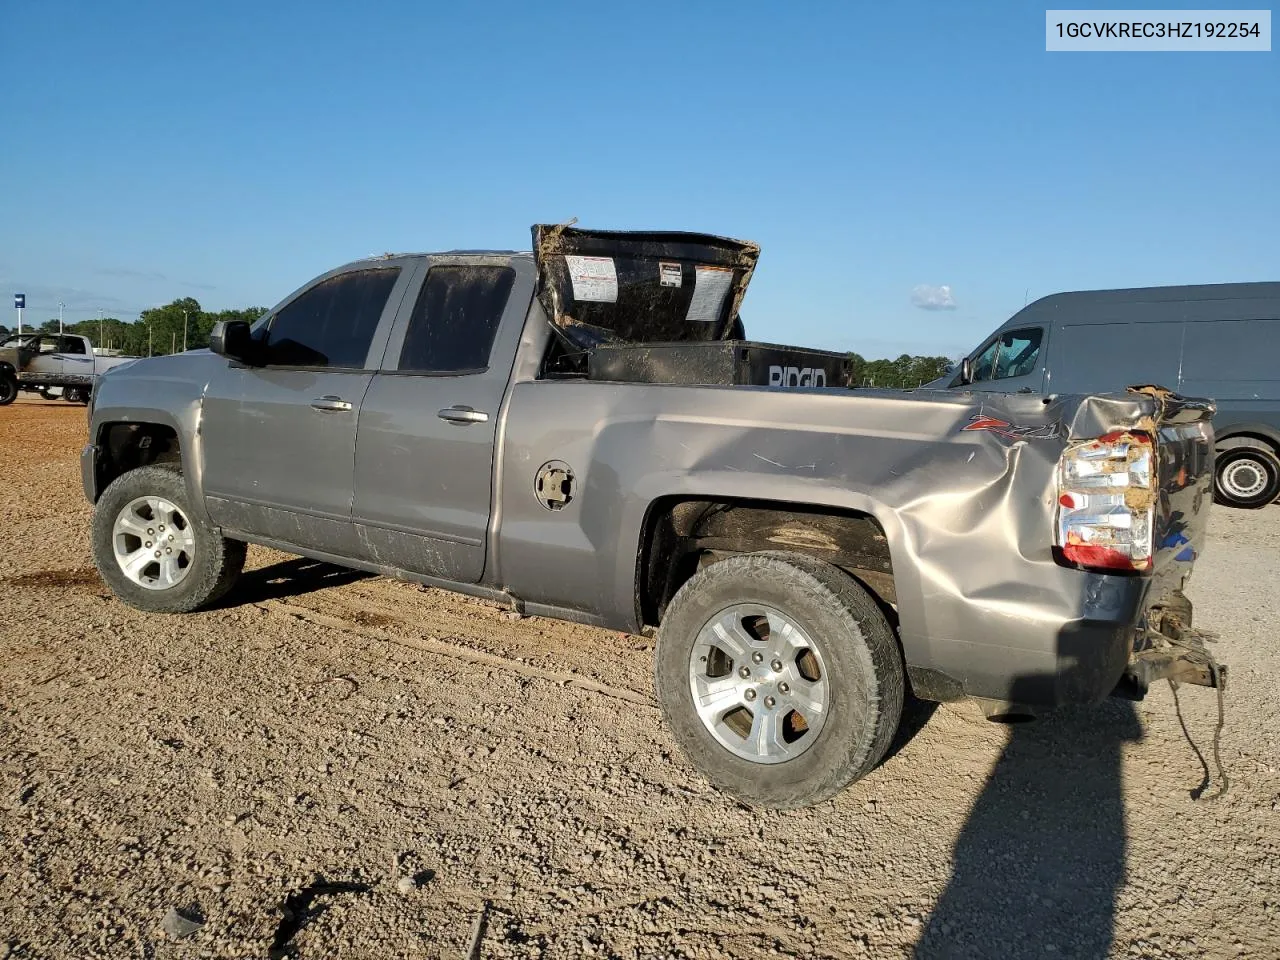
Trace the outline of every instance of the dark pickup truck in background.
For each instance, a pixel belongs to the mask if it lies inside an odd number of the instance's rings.
[[[1214,399],[1217,411],[1214,418],[1216,454],[1215,491],[1218,501],[1237,507],[1260,508],[1280,497],[1280,282],[1258,282],[1059,293],[1036,301],[1019,311],[978,347],[952,376],[932,385],[974,391],[1084,393],[1115,390],[1134,383],[1159,383],[1183,393]]]
[[[979,698],[993,718],[1144,689],[1159,676],[1215,686],[1222,674],[1198,642],[1182,588],[1204,540],[1213,465],[1212,405],[1153,388],[1100,395],[848,390],[840,356],[741,340],[740,305],[759,253],[755,245],[698,234],[599,232],[535,226],[533,252],[405,254],[350,263],[309,282],[254,324],[219,324],[210,350],[138,361],[103,378],[93,403],[82,478],[95,512],[91,541],[97,566],[118,597],[144,610],[179,613],[209,604],[229,589],[252,543],[495,600],[520,611],[634,632],[657,631],[656,691],[676,740],[713,783],[751,803],[785,808],[820,801],[874,768],[899,724],[905,688],[926,699]]]

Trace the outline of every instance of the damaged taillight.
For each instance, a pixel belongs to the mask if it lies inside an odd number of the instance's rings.
[[[1056,543],[1065,562],[1091,569],[1121,571],[1143,571],[1149,569],[1153,555],[1153,508],[1155,500],[1156,464],[1152,436],[1141,432],[1117,431],[1092,440],[1074,443],[1064,451],[1059,462]]]

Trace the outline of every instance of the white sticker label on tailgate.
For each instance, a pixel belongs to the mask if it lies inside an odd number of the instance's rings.
[[[731,268],[704,266],[696,266],[695,271],[695,287],[686,318],[687,321],[716,321],[720,319],[725,299],[732,283],[733,273]]]
[[[682,268],[680,263],[660,262],[660,285],[664,287],[675,287],[677,288],[682,286]]]
[[[564,255],[571,280],[574,299],[580,302],[602,302],[613,303],[617,301],[618,285],[615,264],[613,258]]]

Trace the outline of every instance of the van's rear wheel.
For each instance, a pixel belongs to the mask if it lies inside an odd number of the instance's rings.
[[[1280,460],[1270,451],[1261,447],[1247,446],[1238,446],[1225,449],[1217,454],[1215,464],[1215,498],[1218,502],[1241,508],[1261,508],[1273,502],[1280,494]]]
[[[172,613],[189,612],[211,604],[226,593],[240,573],[246,556],[246,544],[224,538],[216,530],[197,518],[190,507],[185,481],[180,470],[153,464],[127,472],[108,485],[95,507],[92,532],[93,557],[99,573],[120,600],[143,611]]]
[[[752,805],[780,808],[807,806],[825,800],[873,769],[887,751],[901,716],[904,685],[903,666],[893,631],[877,604],[859,584],[835,567],[803,556],[783,553],[762,553],[732,557],[706,567],[679,589],[664,618],[657,648],[656,683],[659,700],[678,744],[712,784]]]

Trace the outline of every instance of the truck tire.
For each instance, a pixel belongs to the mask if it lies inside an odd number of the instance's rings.
[[[124,473],[107,487],[95,506],[92,528],[92,551],[96,568],[116,596],[129,605],[148,612],[182,613],[196,610],[220,599],[233,584],[244,566],[246,544],[222,537],[216,529],[194,517],[182,471],[166,465],[149,465]]]
[[[88,388],[79,387],[65,388],[63,394],[65,400],[72,403],[84,405],[89,403],[90,396],[90,392]]]
[[[1280,492],[1280,460],[1269,450],[1259,446],[1233,446],[1217,453],[1215,463],[1215,500],[1220,503],[1241,508],[1254,509],[1263,507],[1275,501]]]
[[[834,566],[800,555],[770,552],[735,556],[709,565],[684,584],[673,599],[663,620],[656,651],[656,689],[666,719],[680,748],[713,785],[752,806],[786,809],[812,805],[827,799],[872,770],[886,753],[900,721],[904,695],[904,668],[893,630],[875,601],[860,584]]]
[[[16,379],[11,373],[0,371],[0,406],[4,406],[13,403],[17,396],[18,392],[18,384]]]

